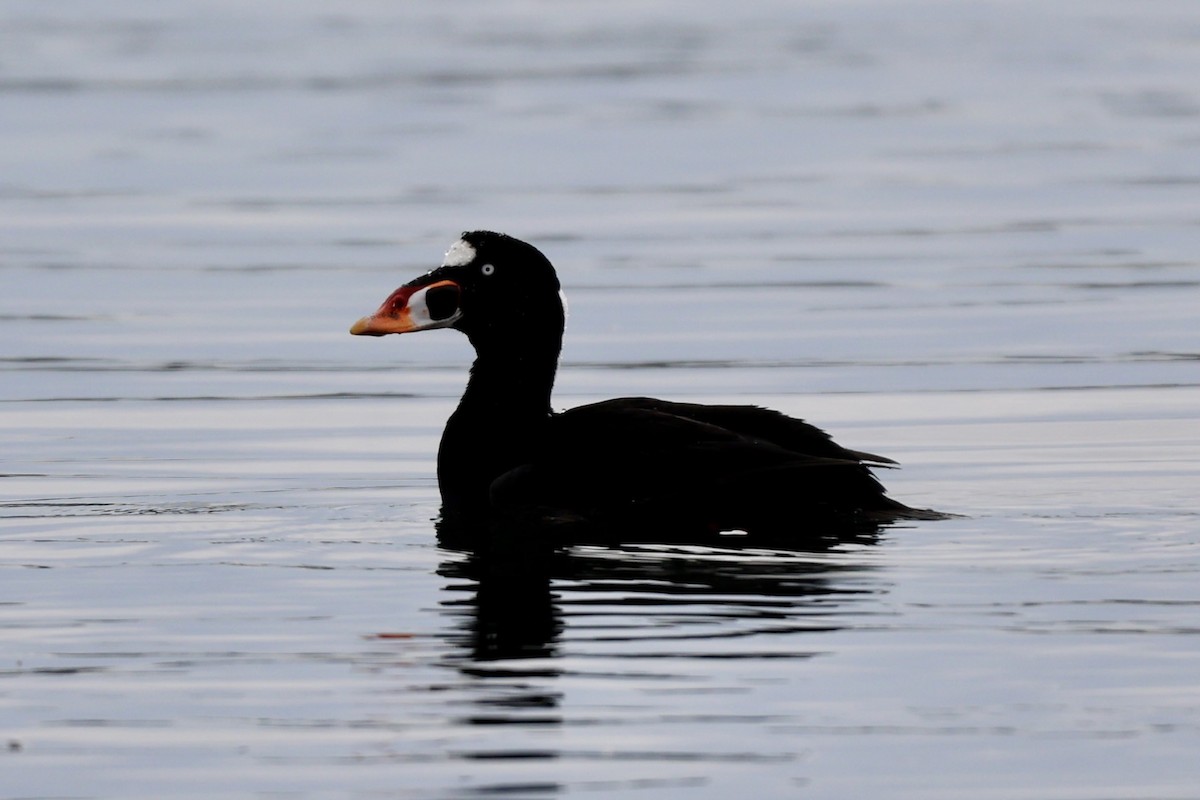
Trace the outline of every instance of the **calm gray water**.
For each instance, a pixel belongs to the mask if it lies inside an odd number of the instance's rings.
[[[1200,5],[1193,2],[681,2],[201,2],[5,0],[0,14],[0,798],[246,798],[695,797],[1172,799],[1200,797],[1200,259]],[[669,547],[577,548],[527,579],[480,582],[468,557],[436,547],[435,443],[464,383],[469,347],[453,332],[362,341],[345,330],[400,283],[434,265],[462,229],[488,227],[534,241],[558,264],[572,305],[557,405],[628,394],[769,404],[906,465],[884,476],[895,497],[965,516],[892,528],[879,539],[818,553]]]

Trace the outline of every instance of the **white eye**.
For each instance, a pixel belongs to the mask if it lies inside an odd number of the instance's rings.
[[[485,276],[491,276],[495,271],[495,267],[491,264],[483,264],[480,269],[481,273]]]

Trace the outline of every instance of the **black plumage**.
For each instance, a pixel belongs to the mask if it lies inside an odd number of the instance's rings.
[[[444,265],[402,286],[372,315],[354,324],[353,334],[380,335],[449,327],[466,333],[477,354],[463,398],[447,423],[438,453],[438,476],[443,502],[443,527],[476,533],[499,525],[608,541],[631,540],[693,541],[732,532],[806,541],[899,518],[936,516],[889,499],[869,468],[894,464],[889,459],[841,447],[819,428],[777,412],[749,405],[705,405],[632,397],[609,400],[554,413],[550,402],[565,322],[558,278],[548,259],[533,246],[500,233],[466,232],[447,254]]]

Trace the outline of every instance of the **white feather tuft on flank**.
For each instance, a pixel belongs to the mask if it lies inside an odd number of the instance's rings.
[[[442,266],[447,267],[460,267],[471,263],[476,258],[476,250],[472,245],[464,240],[460,239],[450,246],[444,257]]]
[[[564,320],[564,325],[569,315],[569,305],[565,293],[560,289],[558,293],[562,307]]]

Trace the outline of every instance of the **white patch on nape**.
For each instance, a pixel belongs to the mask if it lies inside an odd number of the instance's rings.
[[[461,267],[471,263],[476,258],[476,250],[471,244],[464,240],[460,239],[450,246],[448,250],[445,254],[442,266],[447,267]]]

